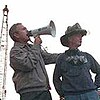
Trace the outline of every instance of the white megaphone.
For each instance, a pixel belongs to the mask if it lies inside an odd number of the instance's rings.
[[[50,35],[54,37],[55,37],[56,33],[56,28],[54,22],[51,20],[48,26],[37,29],[28,31],[28,36],[30,36],[31,38],[31,36],[35,37],[39,35]]]

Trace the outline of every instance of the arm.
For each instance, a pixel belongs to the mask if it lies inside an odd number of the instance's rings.
[[[98,87],[96,88],[100,87],[100,66],[98,62],[90,55],[89,54],[91,66],[91,71],[96,74],[95,78],[95,82],[93,83]]]
[[[61,98],[64,96],[63,93],[61,86],[62,86],[61,83],[62,85],[61,74],[60,65],[60,61],[58,59],[54,70],[53,77],[53,83],[58,94],[59,94],[60,98]],[[63,99],[61,99],[61,100],[62,100]]]
[[[25,52],[23,49],[17,48],[15,48],[11,50],[10,55],[10,64],[11,66],[14,70],[27,71],[25,72],[30,71],[34,68],[35,65],[36,67],[37,59],[32,56],[31,52],[27,51],[29,52]]]
[[[59,54],[55,53],[52,53],[44,52],[42,49],[41,52],[43,58],[46,65],[49,64],[54,64],[55,63],[57,58],[58,58]]]
[[[97,61],[93,60],[95,61],[94,65],[95,63],[95,68],[92,69],[92,73],[93,71],[96,75],[95,78],[95,82],[94,83],[97,87],[97,92],[100,97],[100,66]]]
[[[40,51],[43,58],[44,62],[46,65],[49,64],[54,64],[55,63],[57,58],[59,55],[60,54],[54,53],[49,53],[41,49]],[[34,45],[35,44],[39,44],[39,46],[42,42],[41,38],[39,37],[41,36],[39,36],[35,37]]]
[[[38,61],[38,57],[35,56],[37,55],[36,52],[39,52],[40,54],[40,45],[42,42],[41,38],[38,36],[37,36],[34,41],[34,45],[33,46],[34,50],[32,53],[32,47],[31,49],[28,45],[22,46],[24,47],[16,46],[11,50],[10,55],[10,63],[11,67],[15,70],[25,71],[26,72],[31,71],[35,68]]]

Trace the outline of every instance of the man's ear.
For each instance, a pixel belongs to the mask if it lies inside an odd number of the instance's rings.
[[[14,35],[15,38],[19,38],[19,36],[17,32],[15,32]]]

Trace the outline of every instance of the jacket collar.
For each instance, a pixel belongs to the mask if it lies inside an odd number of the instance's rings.
[[[28,43],[24,44],[19,42],[15,42],[14,45],[14,46],[25,47],[27,44],[28,46]]]
[[[70,56],[76,55],[79,51],[80,53],[80,50],[78,49],[72,49],[74,50],[69,49],[65,51],[66,54]]]

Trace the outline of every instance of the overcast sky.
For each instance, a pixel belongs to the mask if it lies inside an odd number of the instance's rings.
[[[8,18],[8,22],[9,28],[10,28],[12,24],[19,22],[20,22],[30,30],[31,29],[36,29],[49,25],[50,20],[53,20],[56,26],[56,37],[49,36],[45,35],[40,37],[43,39],[43,46],[46,47],[47,47],[47,51],[52,53],[55,52],[63,52],[68,48],[63,47],[60,42],[60,37],[65,34],[65,30],[66,30],[68,26],[71,26],[78,22],[81,26],[82,28],[87,30],[88,31],[88,35],[85,37],[83,37],[83,43],[81,47],[80,46],[80,50],[85,51],[93,55],[96,60],[100,63],[100,52],[99,48],[100,38],[100,4],[99,2],[100,0],[0,0],[0,22],[2,26],[2,17],[3,17],[2,13],[2,9],[7,5],[9,10]],[[7,80],[7,100],[20,100],[19,97],[19,95],[15,92],[14,87],[14,85],[12,81],[13,70],[10,68],[9,63],[9,59],[8,57],[8,61]],[[51,91],[53,99],[54,100],[60,100],[57,98],[59,98],[55,90],[54,89],[52,82],[52,77],[53,73],[54,65],[47,65],[46,68],[49,76],[52,89]],[[9,40],[8,47],[8,53],[13,44],[13,42],[8,36]],[[9,57],[9,52],[8,55]]]

